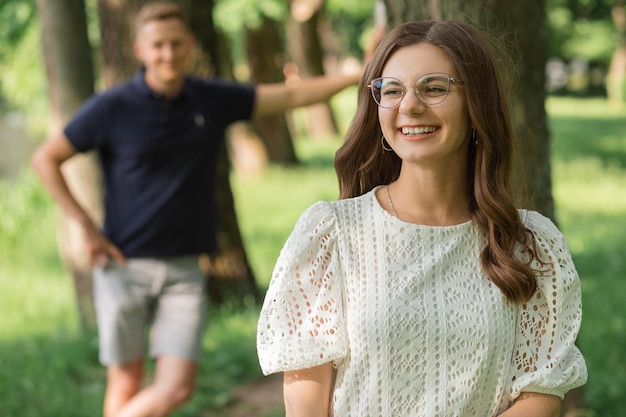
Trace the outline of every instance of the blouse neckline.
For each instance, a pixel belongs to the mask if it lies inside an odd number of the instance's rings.
[[[443,231],[447,230],[451,231],[467,229],[473,225],[473,221],[469,220],[461,223],[445,226],[436,226],[407,222],[398,218],[399,217],[394,216],[382,207],[376,196],[376,191],[386,186],[387,185],[380,185],[373,188],[369,193],[373,204],[385,219],[390,221],[399,226],[404,227],[412,227],[418,229],[424,230]]]

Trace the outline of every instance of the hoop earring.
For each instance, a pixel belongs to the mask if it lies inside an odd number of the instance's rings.
[[[381,146],[383,150],[383,152],[390,152],[394,150],[390,147],[386,147],[385,144],[385,140],[384,136],[381,136]]]
[[[477,146],[479,144],[479,140],[476,137],[476,130],[474,129],[472,129],[472,140],[475,146]]]

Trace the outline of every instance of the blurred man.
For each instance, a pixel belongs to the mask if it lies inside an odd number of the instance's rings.
[[[175,2],[152,2],[143,7],[138,16],[134,51],[143,66],[131,80],[89,99],[60,134],[53,136],[41,145],[32,158],[33,167],[60,207],[74,217],[82,227],[94,271],[94,293],[98,322],[101,361],[107,368],[107,385],[104,407],[104,417],[166,416],[189,399],[195,386],[206,307],[204,279],[198,267],[197,255],[216,251],[216,207],[213,189],[218,151],[227,126],[233,122],[326,100],[344,88],[358,81],[359,75],[315,78],[288,85],[243,85],[217,79],[204,79],[186,76],[185,69],[195,43],[186,19]],[[99,153],[105,184],[105,223],[101,232],[70,192],[60,169],[63,162],[77,153],[96,149]],[[143,388],[145,333],[149,327],[150,331],[149,355],[157,360],[153,383]]]

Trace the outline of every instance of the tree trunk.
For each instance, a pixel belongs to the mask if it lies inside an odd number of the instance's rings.
[[[622,108],[626,99],[626,8],[624,0],[616,0],[611,9],[614,26],[618,35],[618,44],[613,54],[610,67],[607,76],[607,93],[610,103],[618,108]]]
[[[267,148],[255,130],[252,122],[244,121],[239,121],[230,126],[226,132],[229,160],[238,174],[248,176],[256,176],[263,172],[267,166],[268,162]],[[232,60],[230,55],[228,42],[225,36],[214,28],[213,23],[209,24],[203,19],[195,19],[199,21],[195,23],[192,16],[192,26],[200,41],[201,47],[205,54],[209,56],[208,62],[212,63],[212,74],[227,79],[234,79],[232,67]],[[226,166],[227,170],[218,174],[218,178],[230,174],[230,166]],[[217,185],[218,187],[229,186],[229,183]]]
[[[472,23],[493,36],[515,46],[518,55],[512,57],[517,64],[502,68],[506,85],[512,85],[510,99],[514,132],[518,141],[519,158],[516,162],[515,172],[521,172],[514,179],[516,191],[521,195],[530,196],[527,206],[540,212],[554,220],[555,216],[552,189],[549,134],[545,104],[545,70],[547,59],[547,26],[545,22],[545,1],[448,0],[428,0],[421,2],[406,0],[385,0],[389,23],[393,26],[412,20],[432,20],[454,19]],[[584,388],[581,387],[567,393],[562,411],[564,415],[571,414],[575,408],[584,408]]]
[[[545,2],[536,0],[535,2],[496,2],[493,8],[494,18],[483,22],[484,28],[504,27],[507,32],[502,34],[517,48],[519,55],[516,61],[517,74],[509,72],[508,77],[512,84],[511,107],[514,132],[518,141],[518,156],[515,172],[521,172],[522,176],[514,177],[516,188],[528,197],[528,206],[555,220],[554,203],[552,195],[552,185],[550,155],[550,136],[545,105],[546,94],[545,89],[545,71],[547,60],[547,32]],[[523,190],[526,182],[528,190]]]
[[[258,29],[246,29],[246,44],[248,60],[251,72],[251,81],[256,84],[261,83],[272,83],[283,82],[282,67],[284,63],[284,55],[277,22],[265,17],[262,24]],[[270,162],[286,165],[294,165],[298,163],[285,114],[280,114],[258,117],[253,123],[266,148],[268,157]]]
[[[290,15],[286,25],[289,55],[296,65],[301,77],[310,77],[324,75],[323,57],[323,50],[320,40],[318,29],[318,23],[321,15],[324,2],[320,0],[290,0]],[[329,102],[323,102],[307,107],[307,130],[310,137],[326,138],[336,136],[338,132],[337,124]]]
[[[216,183],[216,197],[221,221],[219,225],[218,236],[219,254],[211,257],[202,257],[201,266],[207,277],[208,281],[209,295],[214,302],[220,303],[230,299],[240,303],[250,296],[257,302],[261,301],[261,296],[248,260],[236,215],[233,195],[230,183],[230,163],[226,146],[221,146],[220,151],[220,156],[217,168]],[[205,66],[200,66],[197,72],[216,75],[221,77],[232,78],[232,73],[230,61],[223,37],[216,31],[212,18],[213,0],[189,0],[188,5],[191,26],[200,46],[200,62]],[[234,125],[241,128],[250,124],[241,122]]]
[[[218,242],[221,254],[210,257],[203,256],[201,260],[201,266],[207,277],[210,298],[218,303],[228,300],[242,301],[247,295],[259,299],[259,293],[246,255],[236,217],[233,198],[229,180],[230,169],[227,152],[222,146],[216,177],[216,198],[221,221],[218,227]],[[147,0],[128,0],[121,3],[116,0],[99,0],[99,11],[101,18],[101,36],[103,40],[103,61],[108,75],[107,82],[109,86],[127,79],[137,70],[138,64],[132,49],[134,24],[137,12]],[[219,40],[212,19],[213,0],[183,0],[179,2],[189,16],[191,28],[200,46],[190,62],[190,66],[194,73],[206,76],[213,74],[224,65],[220,57],[218,45]],[[125,47],[115,43],[125,41]]]
[[[71,117],[84,100],[93,94],[94,88],[93,66],[87,32],[87,23],[84,0],[37,0],[37,9],[42,29],[42,48],[48,82],[51,112],[50,129],[52,133],[58,132]],[[95,316],[92,292],[92,274],[80,227],[71,217],[61,211],[59,229],[59,243],[61,255],[73,278],[81,322],[87,328],[95,328]],[[97,224],[102,222],[102,201],[101,174],[94,152],[82,155],[77,155],[63,164],[63,171],[71,191],[78,201]]]
[[[128,0],[124,1],[112,0],[98,0],[98,11],[100,24],[101,42],[101,51],[103,62],[102,74],[106,86],[110,87],[126,80],[131,77],[138,68],[138,64],[133,51],[133,35],[137,11],[147,0]]]

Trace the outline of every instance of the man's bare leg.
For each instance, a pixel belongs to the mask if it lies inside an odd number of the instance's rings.
[[[155,375],[152,383],[137,393],[114,417],[165,417],[182,405],[190,398],[194,391],[198,368],[197,364],[189,360],[171,356],[162,356],[157,359]]]
[[[126,364],[117,364],[108,366],[107,371],[107,384],[104,403],[104,417],[115,417],[123,408],[140,390],[143,377],[143,365],[144,361],[143,358]]]

